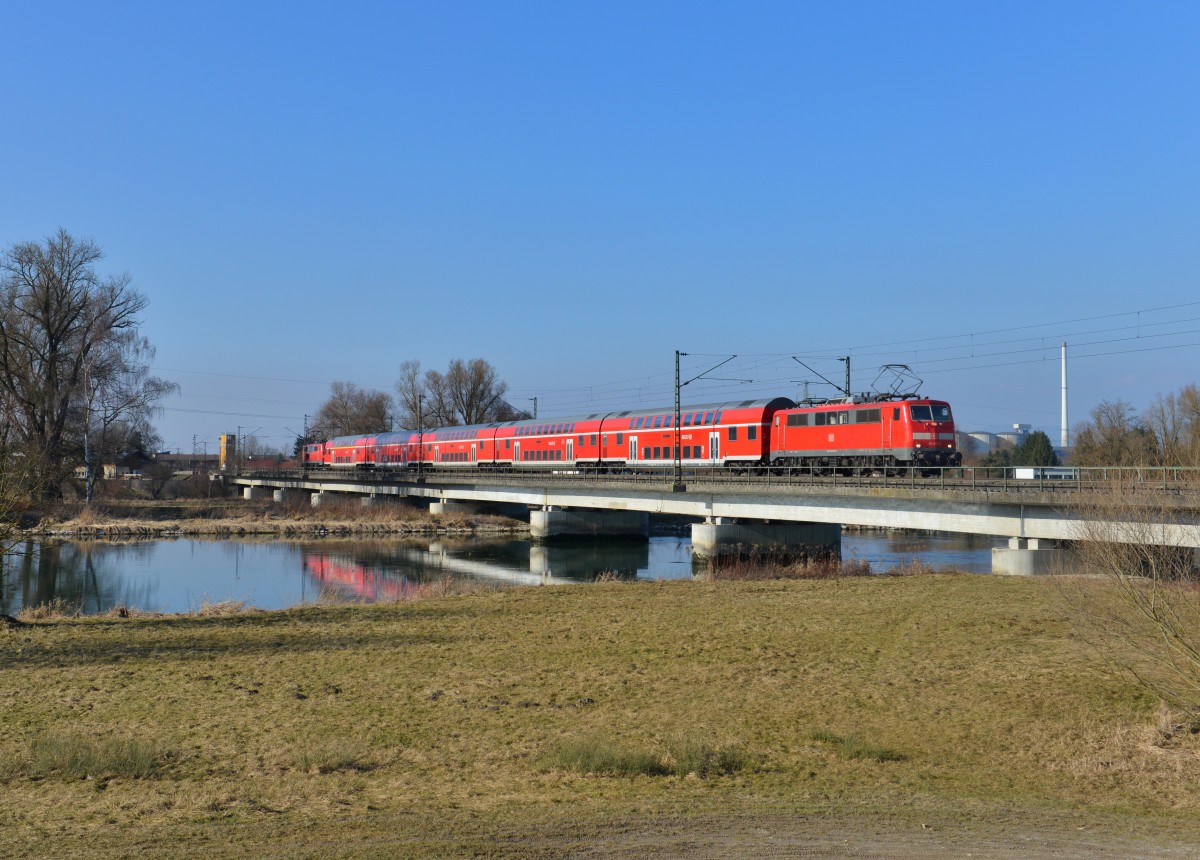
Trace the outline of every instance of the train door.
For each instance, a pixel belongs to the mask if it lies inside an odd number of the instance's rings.
[[[514,441],[513,446],[513,463],[515,464],[521,462],[521,443],[518,441]]]
[[[574,462],[574,438],[567,438],[565,444],[566,450],[565,457],[567,462]]]
[[[629,454],[628,458],[629,462],[636,462],[638,458],[638,440],[636,436],[629,436]]]
[[[720,432],[710,432],[709,443],[709,457],[715,466],[720,463]]]
[[[890,415],[887,415],[885,421],[884,441],[883,443],[885,448],[892,448],[894,444],[894,436],[901,419],[901,407],[890,407]]]
[[[440,445],[435,445],[433,449],[433,462],[436,463],[440,462]]]
[[[473,442],[472,441],[470,449],[470,462],[475,463],[477,462],[477,443]]]

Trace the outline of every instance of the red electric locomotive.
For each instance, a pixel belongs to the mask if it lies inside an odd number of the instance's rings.
[[[794,466],[827,470],[858,470],[866,472],[904,467],[931,467],[958,466],[962,456],[956,449],[955,429],[949,404],[941,400],[914,400],[826,403],[781,411],[775,415],[771,435],[770,461],[773,465]]]

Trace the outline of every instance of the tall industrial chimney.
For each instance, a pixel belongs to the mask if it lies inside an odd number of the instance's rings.
[[[1064,340],[1062,344],[1061,359],[1061,426],[1060,447],[1065,450],[1068,445],[1067,381],[1067,344]]]

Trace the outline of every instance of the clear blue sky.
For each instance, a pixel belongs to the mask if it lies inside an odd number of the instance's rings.
[[[1200,3],[440,3],[8,3],[1,61],[0,244],[45,237],[61,226],[106,248],[105,272],[129,271],[150,302],[143,329],[157,347],[157,372],[182,384],[157,423],[167,445],[184,450],[239,426],[283,447],[338,379],[389,391],[405,358],[442,369],[452,357],[484,357],[496,365],[518,407],[539,396],[542,416],[575,415],[613,406],[670,402],[674,349],[686,351],[685,375],[738,354],[717,376],[754,382],[698,382],[684,389],[685,403],[798,391],[808,374],[790,355],[839,380],[838,355],[854,355],[854,389],[867,389],[882,362],[908,362],[925,380],[925,393],[952,401],[963,429],[1001,429],[1018,420],[1046,428],[1057,441],[1060,340],[1072,342],[1071,423],[1105,397],[1145,407],[1155,395],[1200,379]]]

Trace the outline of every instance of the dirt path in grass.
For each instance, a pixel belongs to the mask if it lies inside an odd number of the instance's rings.
[[[1125,826],[1110,820],[1099,826],[1090,821],[1022,824],[1020,820],[906,824],[834,815],[771,815],[639,820],[613,824],[593,834],[533,834],[497,844],[505,857],[643,858],[693,860],[724,858],[850,858],[857,860],[925,860],[929,858],[974,858],[978,860],[1012,860],[1032,858],[1057,858],[1061,860],[1128,860],[1132,858],[1200,858],[1200,840],[1191,840],[1178,833],[1166,834],[1153,825],[1140,820]]]

